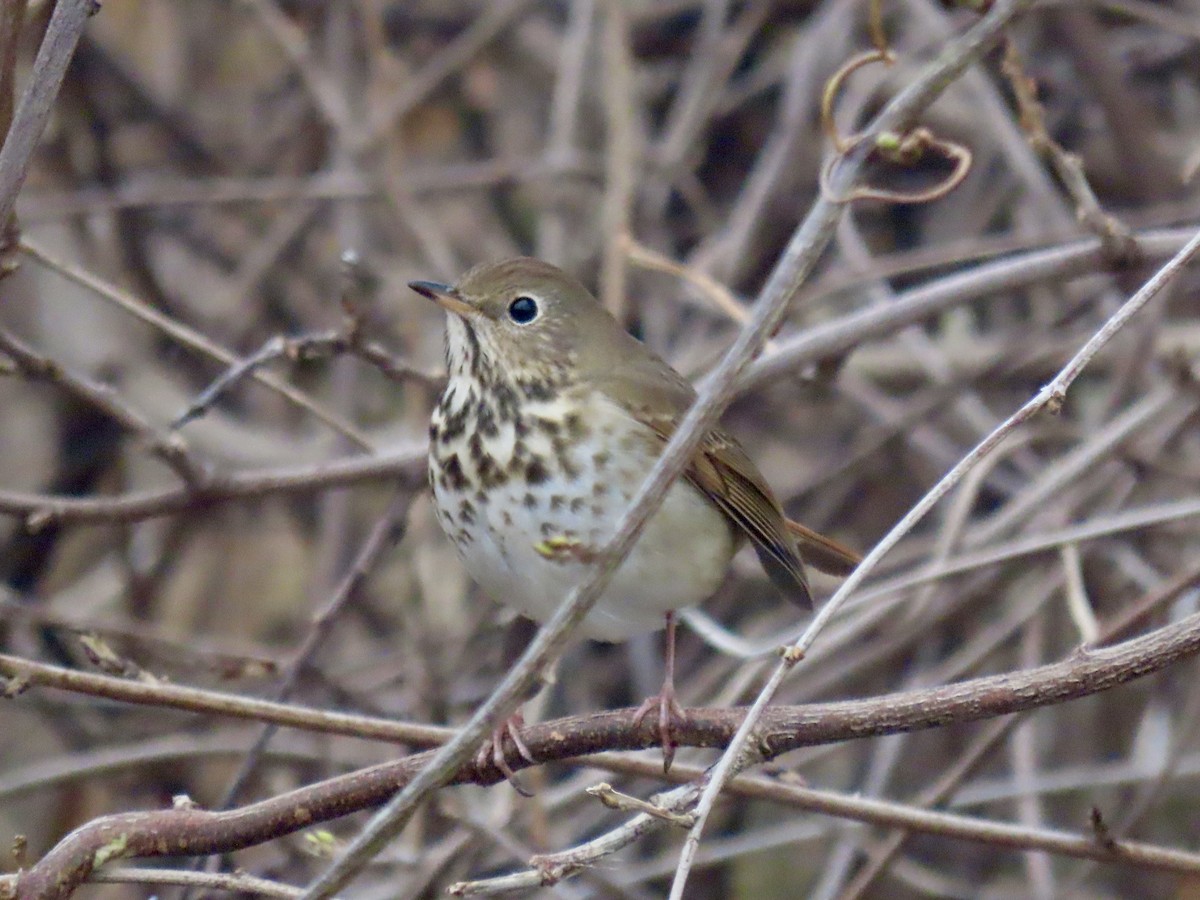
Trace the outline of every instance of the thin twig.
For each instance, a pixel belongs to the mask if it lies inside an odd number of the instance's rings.
[[[339,614],[361,588],[384,554],[396,546],[403,535],[403,523],[412,499],[412,492],[402,488],[396,491],[389,505],[366,538],[356,557],[325,605],[313,616],[312,623],[304,640],[287,665],[271,698],[275,703],[284,703],[292,696],[305,669],[328,637]],[[260,732],[225,791],[219,808],[229,808],[255,769],[278,728],[276,724],[267,724]]]
[[[627,264],[623,243],[629,231],[637,149],[635,145],[632,63],[629,45],[629,29],[624,0],[610,0],[602,4],[602,42],[604,66],[604,103],[606,114],[606,186],[601,214],[604,243],[601,278],[601,301],[619,320],[624,319],[627,301]]]
[[[422,371],[396,359],[377,343],[364,340],[357,321],[346,328],[290,337],[278,335],[267,340],[258,350],[235,362],[190,401],[187,406],[171,423],[172,429],[179,429],[189,423],[206,415],[218,401],[236,386],[255,374],[265,366],[280,359],[309,360],[351,353],[369,363],[388,379],[396,382],[415,381],[430,389],[440,388],[445,378],[439,373]]]
[[[1200,651],[1200,613],[1121,644],[1074,655],[1062,661],[1033,669],[883,697],[802,707],[771,707],[760,723],[756,754],[770,756],[816,741],[843,740],[994,717],[1082,697],[1157,672]],[[192,855],[221,852],[265,841],[381,802],[428,770],[442,751],[430,751],[338,777],[229,812],[183,809],[121,814],[96,819],[72,833],[21,876],[23,886],[44,900],[60,900],[97,865],[97,853],[108,848],[108,858],[152,857],[166,853]],[[660,737],[655,723],[637,722],[635,709],[557,721],[526,728],[521,734],[539,760],[572,758],[601,748],[640,749],[656,745]],[[163,705],[186,694],[190,702],[204,692],[87,674],[0,655],[0,673],[26,689],[37,684],[89,689],[102,684],[105,696]],[[692,710],[675,733],[680,742],[705,746],[722,744],[734,735],[743,716],[741,709]],[[231,696],[220,704],[228,715],[253,709],[256,719],[286,719],[289,724],[313,720],[300,708]],[[482,771],[472,752],[448,780],[491,784],[505,777],[486,759]],[[681,792],[658,798],[658,806],[679,811],[696,798],[700,785],[690,785]],[[413,737],[443,738],[446,730],[404,725]],[[329,727],[349,726],[351,716],[321,712],[318,717]],[[385,721],[371,728],[378,737],[399,726]],[[1200,864],[1185,854],[1189,869]],[[525,760],[514,760],[513,767],[526,767]]]
[[[88,19],[100,8],[96,0],[59,0],[55,5],[21,98],[0,150],[0,230],[5,231],[4,244],[9,240],[9,224],[17,196],[26,177],[33,152],[48,120],[68,66]]]
[[[644,813],[688,829],[693,823],[693,816],[670,811],[660,806],[615,790],[608,782],[602,782],[585,790],[587,794],[597,798],[605,807],[619,811]]]
[[[478,16],[445,46],[440,48],[429,62],[405,82],[402,89],[394,92],[387,99],[387,103],[373,112],[370,120],[353,139],[348,149],[354,155],[370,150],[392,133],[397,121],[415,107],[431,93],[447,78],[470,62],[485,46],[511,25],[526,8],[531,5],[532,0],[500,0],[485,5]]]
[[[237,365],[239,357],[195,330],[153,308],[130,293],[110,284],[79,267],[65,261],[43,248],[39,243],[22,240],[20,249],[48,268],[159,330],[184,346],[197,351],[227,366]],[[367,451],[374,449],[373,442],[356,427],[280,379],[267,372],[254,372],[253,376],[256,381],[270,388],[332,429]]]
[[[559,57],[558,74],[550,104],[548,135],[543,158],[548,167],[557,168],[576,154],[575,141],[581,111],[585,69],[595,18],[595,0],[577,0],[569,5],[568,22]],[[542,259],[561,264],[567,263],[565,251],[568,232],[566,217],[557,203],[540,218],[536,253]]]
[[[132,522],[201,508],[212,503],[294,493],[307,493],[333,487],[346,486],[384,479],[398,479],[410,490],[420,490],[426,486],[427,453],[424,444],[392,453],[343,459],[309,465],[242,472],[210,477],[200,490],[184,487],[132,492],[115,497],[82,498],[0,491],[0,513],[24,517],[26,529],[35,530],[54,524]]]
[[[740,776],[731,783],[740,796],[788,802],[816,813],[842,817],[869,824],[956,839],[981,842],[991,848],[1019,851],[1040,850],[1065,856],[1134,865],[1165,864],[1168,859],[1181,866],[1200,865],[1200,857],[1184,851],[1122,841],[1106,847],[1099,844],[1091,833],[1072,833],[1049,829],[1036,829],[950,813],[920,809],[912,805],[812,789],[761,776]],[[538,856],[530,861],[531,869],[509,875],[452,885],[448,891],[456,896],[490,896],[549,885],[587,866],[593,865],[666,823],[647,815],[635,817],[614,830],[569,850]],[[655,777],[656,762],[622,758],[619,765],[626,774]],[[670,809],[687,807],[689,786],[657,798],[660,805]],[[695,781],[704,775],[703,768],[678,764],[672,776]]]
[[[876,305],[813,327],[796,336],[777,339],[777,351],[754,362],[738,384],[739,393],[749,393],[791,373],[805,365],[840,356],[869,341],[894,334],[906,326],[925,320],[945,311],[997,293],[1016,290],[1049,281],[1059,281],[1090,274],[1106,264],[1105,248],[1097,238],[1051,248],[1032,250],[940,278],[916,288],[897,293],[891,303]],[[1190,230],[1180,229],[1169,232],[1154,231],[1135,236],[1143,259],[1158,260],[1176,254],[1194,233]]]
[[[1026,74],[1024,65],[1014,41],[1006,40],[1002,71],[1009,80],[1020,111],[1020,121],[1034,149],[1048,160],[1074,202],[1077,220],[1100,237],[1108,254],[1115,260],[1128,260],[1137,251],[1128,226],[1103,209],[1086,176],[1082,161],[1077,155],[1069,153],[1050,136],[1045,124],[1045,111],[1037,98],[1037,83]]]
[[[1077,628],[1082,644],[1093,644],[1099,636],[1099,626],[1087,594],[1083,576],[1081,555],[1077,544],[1068,543],[1061,546],[1060,553],[1066,582],[1065,591],[1067,608],[1070,618]]]
[[[318,732],[427,747],[438,746],[452,733],[452,729],[302,707],[289,704],[161,682],[152,683],[64,668],[0,653],[0,675],[25,687],[42,686],[132,704],[249,720]]]
[[[352,114],[339,89],[328,72],[323,69],[320,60],[316,59],[303,32],[278,6],[274,0],[240,0],[257,19],[270,39],[280,48],[305,86],[316,108],[329,126],[339,132],[349,132]]]
[[[120,397],[115,390],[40,353],[6,330],[0,327],[0,351],[8,355],[24,377],[54,384],[90,404],[139,437],[150,452],[175,472],[191,490],[203,489],[209,475],[200,463],[193,459],[186,442],[181,436],[161,431],[144,416]]]
[[[86,880],[91,883],[158,885],[171,885],[274,898],[293,898],[301,895],[301,890],[278,882],[240,872],[226,873],[214,873],[196,872],[177,869],[114,867],[95,870]],[[10,889],[15,892],[18,875],[0,875],[0,897],[6,896],[5,890]]]
[[[764,709],[770,703],[782,682],[845,601],[885,555],[982,459],[989,455],[1011,433],[1041,411],[1058,412],[1065,401],[1066,393],[1085,366],[1133,316],[1179,276],[1200,248],[1200,231],[1101,327],[1050,383],[988,435],[932,488],[870,552],[815,617],[800,639],[785,651],[783,658],[760,693],[737,734],[714,769],[697,809],[697,822],[685,841],[670,900],[681,900],[686,878],[699,845],[699,837],[723,785],[739,766],[742,752]],[[999,28],[1007,19],[999,19],[1001,13],[1010,16],[1019,12],[1019,4],[997,4],[988,15]]]

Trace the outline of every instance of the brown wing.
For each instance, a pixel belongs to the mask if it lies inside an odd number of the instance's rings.
[[[827,574],[838,576],[846,576],[862,561],[861,555],[834,540],[790,519],[786,519],[785,523],[788,531],[796,543],[799,554],[806,563]]]
[[[685,471],[685,476],[718,506],[733,523],[749,537],[764,569],[778,589],[794,602],[808,609],[814,605],[801,559],[788,532],[785,519],[777,502],[754,465],[731,437],[719,430],[708,436]]]
[[[739,531],[750,539],[763,567],[779,590],[799,605],[811,609],[813,604],[802,560],[811,550],[813,564],[822,571],[845,572],[854,567],[859,557],[834,542],[788,521],[759,471],[732,436],[720,429],[709,434],[686,468],[684,476],[710,499]],[[595,342],[581,361],[591,383],[649,427],[665,444],[697,395],[689,383],[635,339],[621,331],[605,336],[610,343]],[[621,370],[613,370],[611,359],[622,358]]]

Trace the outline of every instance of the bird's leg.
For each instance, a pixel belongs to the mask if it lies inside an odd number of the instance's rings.
[[[504,738],[509,737],[520,758],[530,763],[536,762],[520,733],[525,725],[522,713],[518,710],[494,728],[490,738],[483,743],[475,758],[476,767],[482,769],[491,764],[499,771],[519,794],[528,797],[534,796],[519,780],[509,764],[504,749]],[[507,669],[513,666],[536,634],[538,627],[536,623],[518,615],[506,629],[501,647],[502,666]],[[540,682],[523,700],[530,700],[543,687]]]
[[[490,761],[520,795],[531,798],[534,794],[524,787],[509,764],[504,749],[504,740],[506,736],[511,740],[521,758],[532,764],[535,760],[527,745],[521,736],[520,731],[525,725],[522,713],[517,711],[497,725],[493,730],[490,738],[482,745],[475,758],[476,768],[485,768]]]
[[[682,723],[685,718],[685,711],[676,698],[674,679],[676,633],[676,621],[674,611],[666,612],[665,660],[663,685],[659,694],[646,699],[635,713],[634,724],[638,725],[652,711],[657,709],[661,744],[663,753],[663,773],[669,772],[675,753],[676,745],[672,732],[674,725]]]

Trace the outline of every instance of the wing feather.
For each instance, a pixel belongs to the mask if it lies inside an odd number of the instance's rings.
[[[813,606],[803,561],[807,560],[823,571],[844,574],[858,562],[857,554],[816,533],[786,519],[776,498],[752,461],[732,436],[718,428],[708,435],[685,469],[684,476],[721,510],[737,531],[750,539],[767,574],[783,594],[807,609]],[[608,358],[595,360],[586,370],[591,383],[649,428],[666,444],[697,395],[689,383],[632,337],[622,332],[620,340],[627,344],[623,369],[614,371]]]
[[[802,561],[790,536],[785,518],[776,500],[749,459],[732,437],[718,429],[708,435],[685,469],[684,476],[716,505],[739,531],[750,539],[769,578],[784,594],[799,605],[811,609],[813,603]],[[666,443],[674,432],[678,421],[672,417],[648,415],[644,412],[635,412],[635,416],[654,431]]]

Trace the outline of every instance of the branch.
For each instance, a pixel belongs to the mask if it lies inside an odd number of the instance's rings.
[[[21,247],[24,252],[55,273],[86,289],[161,332],[180,344],[228,366],[236,365],[240,360],[236,355],[196,330],[152,307],[131,293],[109,283],[80,267],[59,258],[39,245],[23,239]],[[369,438],[352,424],[277,376],[269,372],[256,371],[251,374],[257,382],[270,388],[299,408],[303,409],[333,430],[367,451],[375,449]]]
[[[1025,406],[958,463],[869,553],[820,611],[797,643],[787,649],[714,769],[697,806],[695,822],[684,843],[670,893],[670,900],[682,900],[684,889],[708,815],[725,783],[744,765],[742,753],[767,706],[792,668],[799,662],[819,632],[880,559],[976,462],[996,447],[1025,411]],[[854,146],[841,155],[845,165],[837,167],[828,180],[828,191],[837,196],[847,196],[874,145],[888,135],[906,132],[918,115],[1002,36],[1009,23],[1033,5],[1031,0],[1000,0],[971,29],[943,50],[938,59],[926,67],[921,75],[891,100]],[[814,207],[806,224],[818,228],[823,199]],[[833,229],[837,217],[829,215],[828,228]],[[777,271],[768,283],[767,293],[776,279]],[[1047,404],[1051,395],[1043,391]]]
[[[985,844],[994,848],[1047,851],[1065,856],[1152,870],[1193,873],[1200,871],[1200,854],[1143,843],[1123,842],[1101,843],[1093,832],[1077,834],[1051,829],[1035,829],[963,815],[925,810],[906,804],[813,789],[766,777],[742,775],[730,782],[729,792],[743,798],[765,800],[807,811],[872,825]],[[672,822],[663,818],[663,810],[657,808],[653,814],[642,815],[601,836],[569,850],[533,857],[530,870],[488,879],[451,885],[447,892],[459,896],[490,895],[547,886],[597,862],[651,830]],[[607,767],[634,777],[662,777],[661,765],[656,761],[620,757]],[[705,776],[704,768],[676,763],[670,775],[672,780],[697,782]]]
[[[0,229],[7,231],[18,193],[25,179],[33,152],[49,118],[51,109],[87,20],[100,6],[93,0],[60,0],[56,4],[22,96],[0,151]]]
[[[899,292],[888,301],[818,324],[794,336],[776,340],[777,350],[756,360],[738,382],[738,392],[744,395],[783,378],[806,365],[839,357],[875,339],[886,338],[908,327],[967,303],[1006,292],[1014,292],[1042,283],[1092,275],[1111,264],[1103,242],[1094,237],[1085,240],[1011,254],[1001,259],[974,265],[968,270],[938,278],[914,288]],[[1191,228],[1136,232],[1134,238],[1141,259],[1154,263],[1175,254],[1195,232]]]
[[[954,307],[999,292],[1095,271],[1105,258],[1100,241],[1091,239],[1062,246],[1022,253],[900,293],[894,302],[869,308],[811,328],[796,337],[777,340],[778,351],[754,361],[737,384],[738,394],[749,393],[808,364],[843,354],[872,339],[883,337]],[[424,448],[414,448],[410,453],[351,460],[300,469],[284,469],[225,476],[207,485],[202,497],[185,489],[137,492],[109,498],[75,498],[0,491],[0,513],[31,517],[32,525],[137,521],[182,512],[200,502],[212,503],[263,495],[271,491],[301,492],[389,477],[400,469],[424,472]],[[1174,229],[1139,233],[1136,238],[1143,259],[1154,260],[1177,252],[1191,233]],[[252,376],[275,387],[274,375],[256,370]],[[266,490],[256,483],[261,479],[279,482]],[[237,361],[235,357],[222,350],[218,359]],[[35,257],[44,262],[48,259],[40,250]],[[204,352],[214,353],[218,348],[210,346]],[[102,286],[86,283],[97,291]],[[279,384],[292,393],[290,385]],[[296,392],[297,398],[312,402]],[[84,274],[63,272],[67,276]]]
[[[163,432],[124,400],[110,386],[93,380],[81,372],[75,371],[36,351],[5,329],[0,328],[0,352],[8,355],[23,376],[31,381],[42,381],[56,385],[104,413],[125,429],[134,433],[144,442],[148,450],[176,473],[189,488],[201,489],[206,478],[203,468],[190,454],[186,441],[180,435]]]
[[[411,490],[423,489],[426,479],[426,448],[422,446],[393,453],[353,458],[306,466],[253,471],[213,477],[200,489],[185,487],[133,492],[109,498],[79,498],[0,491],[0,514],[20,515],[26,518],[26,527],[34,530],[51,524],[132,522],[177,513],[218,502],[261,497],[271,494],[291,494],[336,487],[343,487],[381,479],[397,479],[401,487]]]
[[[401,831],[423,801],[453,777],[477,749],[495,723],[510,715],[550,661],[560,655],[572,633],[597,601],[617,567],[629,551],[702,440],[715,425],[734,394],[736,382],[782,320],[789,300],[815,267],[835,230],[842,208],[822,196],[796,230],[765,284],[750,318],[713,372],[634,498],[585,579],[568,594],[509,673],[457,735],[409,785],[379,812],[336,860],[306,891],[303,900],[326,900],[351,881],[387,843]],[[863,132],[865,139],[845,155],[830,183],[839,194],[855,182],[870,153],[874,140],[890,133],[903,132],[973,60],[979,58],[1011,18],[1031,5],[1033,0],[1002,0],[965,36],[942,54],[942,59],[896,97]]]
[[[1059,662],[1037,668],[870,699],[767,709],[758,725],[753,754],[763,760],[800,747],[976,721],[1080,698],[1150,675],[1200,651],[1200,613],[1182,620],[1112,647],[1080,651]],[[267,841],[322,822],[383,803],[422,771],[438,751],[429,751],[313,784],[280,796],[226,812],[182,809],[120,814],[93,820],[72,832],[21,877],[21,895],[51,900],[68,897],[101,861],[168,855],[194,855],[227,852]],[[578,757],[604,750],[635,750],[656,747],[660,736],[655,722],[636,723],[634,709],[550,721],[524,729],[522,736],[539,764]],[[681,746],[716,747],[727,745],[746,714],[744,709],[692,709],[673,734]],[[0,673],[26,684],[46,684],[48,674],[54,674],[60,687],[103,681],[107,685],[127,685],[124,696],[104,694],[114,700],[148,696],[145,685],[106,676],[88,675],[0,655]],[[343,716],[228,696],[227,708],[209,711],[236,714],[238,708],[257,704],[258,719],[276,721],[266,715],[288,709],[294,726],[306,712],[335,722]],[[451,774],[450,783],[495,784],[505,779],[488,758],[481,767],[472,759]],[[188,689],[159,684],[154,702]],[[529,767],[523,759],[513,759],[514,769]],[[1119,846],[1107,859],[1124,858]]]
[[[242,873],[212,873],[192,872],[176,869],[116,868],[93,871],[88,880],[94,883],[116,883],[150,885],[171,885],[227,892],[236,894],[278,898],[292,898],[300,896],[301,890],[278,882]],[[18,875],[0,875],[0,898],[15,896]]]
[[[332,632],[335,620],[357,594],[382,557],[394,548],[403,536],[404,524],[412,498],[412,492],[402,489],[396,491],[387,509],[374,526],[327,602],[313,616],[305,638],[288,663],[273,692],[273,701],[283,703],[290,699],[306,669]],[[260,732],[225,791],[220,806],[224,808],[232,804],[256,768],[277,728],[274,724],[267,724]]]
[[[1200,249],[1200,231],[1118,309],[1067,363],[1054,379],[992,431],[935,484],[874,547],[820,610],[799,639],[784,651],[782,660],[763,687],[741,726],[712,773],[697,807],[697,819],[685,842],[670,900],[680,900],[688,871],[698,849],[699,841],[707,816],[723,786],[744,763],[740,756],[760,717],[789,673],[803,658],[825,626],[881,560],[976,465],[987,457],[1021,425],[1042,411],[1057,413],[1065,401],[1066,393],[1087,365],[1127,323],[1166,287],[1178,278]]]

